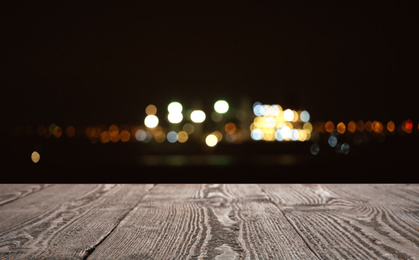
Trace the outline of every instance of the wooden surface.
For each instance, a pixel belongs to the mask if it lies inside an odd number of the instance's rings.
[[[308,185],[286,184],[85,184],[0,184],[0,259],[419,259],[419,185],[395,184],[316,184]]]

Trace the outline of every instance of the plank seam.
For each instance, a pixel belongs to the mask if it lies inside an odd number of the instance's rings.
[[[107,239],[120,224],[127,216],[133,212],[142,201],[147,194],[157,185],[155,184],[153,184],[153,185],[148,191],[144,193],[136,205],[133,206],[131,210],[130,210],[124,215],[121,218],[118,222],[98,243],[87,249],[83,257],[82,256],[82,260],[86,260],[94,251],[99,246]]]
[[[310,251],[315,255],[317,259],[322,259],[311,247],[304,238],[299,231],[293,224],[280,208],[278,204],[274,201],[271,198],[260,185],[258,185],[261,190],[266,196],[268,198],[269,202],[275,205],[282,214],[286,220],[295,231],[305,244]]]

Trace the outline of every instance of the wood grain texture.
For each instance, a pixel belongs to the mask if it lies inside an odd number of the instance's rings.
[[[7,259],[84,259],[115,227],[125,216],[142,198],[145,193],[152,188],[152,185],[128,185],[86,184],[78,185],[71,184],[67,185],[55,185],[4,205],[0,207],[0,258]]]
[[[316,259],[316,255],[310,250],[276,205],[272,203],[257,185],[245,184],[230,185],[204,184],[191,184],[189,185],[157,185],[120,224],[93,252],[88,259],[281,259]]]
[[[0,185],[0,197],[4,203],[0,207],[0,259],[419,259],[419,185],[347,184],[282,184],[123,184],[13,185]]]
[[[37,192],[47,187],[51,186],[51,184],[0,184],[0,206],[18,199],[22,198],[31,194],[35,192]]]
[[[272,201],[283,211],[285,216],[312,250],[323,259],[419,259],[419,207],[418,203],[419,185],[378,185],[356,184],[310,185],[271,185],[260,185]]]

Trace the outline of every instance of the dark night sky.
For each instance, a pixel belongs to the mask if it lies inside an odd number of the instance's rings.
[[[417,118],[414,88],[417,84],[416,68],[417,30],[413,6],[405,1],[377,1],[368,5],[349,1],[308,2],[292,1],[281,3],[274,1],[206,1],[130,2],[116,1],[112,4],[60,3],[54,5],[14,2],[2,8],[1,21],[2,47],[2,103],[4,118],[12,123],[48,123],[53,122],[66,124],[111,123],[142,123],[145,106],[150,103],[166,104],[173,99],[187,102],[194,98],[210,101],[220,98],[235,100],[242,96],[265,103],[279,103],[292,108],[307,108],[316,120],[381,120]]]

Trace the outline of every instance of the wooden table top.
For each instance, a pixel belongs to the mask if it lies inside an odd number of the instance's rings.
[[[419,185],[410,184],[209,184],[0,184],[0,259],[419,259]]]

